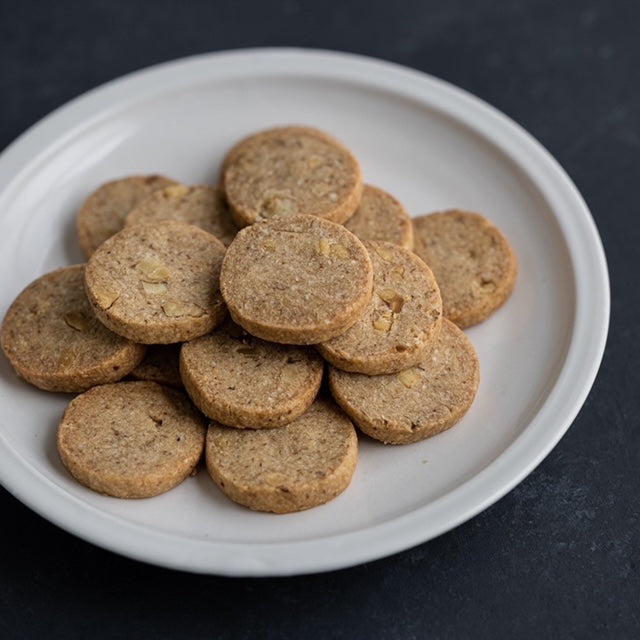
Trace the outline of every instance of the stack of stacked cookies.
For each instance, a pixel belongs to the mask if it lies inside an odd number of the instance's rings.
[[[249,136],[226,154],[219,187],[183,185],[162,176],[134,176],[108,182],[91,195],[78,213],[78,237],[88,263],[61,268],[31,283],[12,304],[2,324],[1,345],[17,374],[40,389],[77,393],[64,414],[58,430],[58,448],[64,464],[79,481],[96,491],[119,497],[148,497],[166,491],[194,472],[203,454],[212,479],[229,498],[252,509],[282,513],[306,509],[329,501],[347,488],[356,468],[358,453],[357,429],[382,443],[405,444],[428,438],[454,425],[470,409],[479,385],[479,358],[462,329],[484,320],[507,300],[516,281],[516,258],[502,233],[487,218],[466,211],[448,211],[411,219],[402,204],[383,190],[364,184],[356,157],[337,140],[313,128],[283,127]]]

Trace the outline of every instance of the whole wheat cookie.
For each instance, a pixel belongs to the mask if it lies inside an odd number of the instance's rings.
[[[435,435],[453,426],[467,413],[475,398],[479,384],[479,361],[475,349],[464,333],[453,323],[444,319],[438,341],[427,359],[416,366],[396,374],[373,376],[346,372],[330,367],[329,380],[331,392],[334,398],[361,431],[376,439],[389,444],[403,444],[412,443]]]
[[[64,464],[72,475],[82,484],[100,493],[120,498],[143,498],[158,495],[176,486],[194,472],[203,452],[206,432],[205,420],[184,393],[152,382],[133,381],[97,386],[78,396],[69,404],[59,425],[57,440],[59,453]]]
[[[344,222],[356,211],[362,192],[362,172],[356,157],[340,142],[331,136],[316,129],[298,126],[274,128],[251,135],[234,146],[224,159],[222,171],[222,185],[236,223],[241,227],[276,216],[313,215],[340,223]]]
[[[17,375],[41,389],[60,392],[81,392],[95,385],[119,380],[131,371],[142,360],[146,347],[134,343],[108,330],[95,316],[87,299],[84,287],[85,265],[74,265],[56,270],[40,277],[25,288],[12,303],[3,321],[0,336],[0,344]]]
[[[176,184],[154,192],[138,204],[126,217],[125,226],[149,222],[156,222],[162,220],[176,220],[195,225],[214,235],[226,246],[230,244],[238,230],[237,226],[233,221],[223,193],[220,188],[208,185],[197,185],[191,186]]]
[[[430,266],[436,277],[441,291],[444,315],[463,329],[483,321],[507,301],[514,288],[517,275],[517,260],[514,252],[504,235],[493,223],[480,214],[458,210],[450,210],[413,218],[414,234],[414,251]]]
[[[365,184],[363,190],[360,203],[354,214],[344,223],[345,227],[362,240],[379,241],[388,241],[408,249],[413,249],[413,230],[411,218],[404,205],[389,193],[377,187]]]
[[[173,180],[161,175],[151,175],[141,176],[137,175],[120,178],[107,182],[91,193],[82,205],[77,213],[76,224],[79,243],[86,258],[89,258],[100,244],[123,228],[127,214],[140,202],[155,191],[177,183]]]
[[[399,372],[423,361],[437,340],[442,322],[442,303],[439,289],[433,274],[424,262],[409,250],[389,242],[364,242],[373,263],[373,294],[366,309],[353,326],[344,333],[316,346],[323,357],[334,366],[347,371],[376,375]]]
[[[317,395],[323,377],[323,362],[317,353],[310,348],[266,342],[251,335],[230,321],[211,333],[182,345],[180,357],[181,378],[192,400],[204,414],[220,423],[237,428],[265,428],[278,427],[293,421],[306,411]]]
[[[192,225],[174,221],[161,221],[127,227],[107,240],[94,252],[87,265],[85,282],[88,297],[97,316],[110,329],[136,342],[148,344],[168,344],[189,340],[209,332],[225,318],[226,310],[219,289],[219,276],[225,248],[214,236]]]
[[[313,216],[275,217],[242,229],[227,250],[223,263],[220,279],[221,292],[233,319],[253,335],[274,342],[297,344],[313,344],[327,340],[347,330],[363,312],[371,296],[373,272],[368,252],[360,240],[342,226]]]
[[[180,374],[179,365],[180,350],[181,344],[161,344],[149,345],[146,353],[142,361],[129,373],[129,378],[136,380],[143,380],[150,381],[180,389],[184,388]]]
[[[358,448],[356,432],[350,420],[331,401],[319,399],[298,419],[277,429],[239,430],[212,422],[208,428],[206,442],[206,462],[210,475],[218,486],[231,500],[255,510],[282,513],[300,511],[328,502],[346,489],[350,482],[357,466]]]

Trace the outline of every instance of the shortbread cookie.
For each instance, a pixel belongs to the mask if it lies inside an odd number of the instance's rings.
[[[98,384],[117,381],[130,372],[143,359],[145,347],[134,343],[108,330],[95,316],[87,299],[84,288],[84,265],[75,265],[56,270],[37,279],[22,291],[11,305],[3,321],[0,337],[2,348],[18,376],[44,390],[63,392],[80,392]]]
[[[362,173],[357,159],[344,145],[326,133],[311,128],[292,126],[272,129],[257,133],[243,140],[230,150],[223,163],[222,182],[235,221],[241,227],[276,216],[313,215],[340,223],[345,222],[355,211],[359,203],[362,190]]]
[[[442,320],[442,304],[439,289],[433,274],[423,261],[409,250],[388,242],[364,242],[373,263],[373,294],[365,311],[351,328],[341,335],[317,346],[323,357],[333,365],[343,370],[374,375],[398,372],[418,364],[424,360],[438,338]]]
[[[76,223],[79,242],[84,254],[88,259],[100,244],[123,228],[127,214],[140,202],[155,191],[176,183],[172,179],[159,175],[150,175],[146,176],[131,176],[109,181],[101,186],[89,196],[78,211]]]
[[[255,510],[282,513],[300,511],[328,502],[346,489],[352,478],[357,464],[358,450],[356,432],[350,420],[329,400],[317,400],[299,419],[277,429],[241,430],[223,426],[212,422],[208,429],[206,443],[206,463],[210,474],[218,486],[231,500]]]
[[[463,329],[483,321],[502,305],[510,296],[515,285],[517,272],[517,259],[507,239],[494,224],[479,214],[460,210],[451,210],[413,218],[414,232],[414,250],[430,267],[435,275],[441,291],[444,315]]]
[[[191,398],[204,414],[223,424],[234,427],[268,428],[281,426],[295,420],[307,410],[317,395],[323,376],[323,362],[319,355],[311,348],[265,342],[251,335],[230,321],[210,334],[183,344],[180,359],[181,378]]]
[[[214,235],[226,246],[230,244],[238,230],[237,226],[233,221],[223,193],[220,188],[207,185],[188,186],[180,184],[167,187],[161,190],[156,191],[139,203],[127,216],[125,222],[126,226],[147,222],[156,222],[162,220],[176,220],[195,225]]]
[[[86,271],[86,287],[89,299],[99,319],[112,330],[139,343],[152,344],[165,344],[185,341],[208,333],[224,319],[226,311],[219,289],[219,275],[225,248],[214,236],[192,225],[174,221],[162,221],[127,227],[103,243],[90,258]]]
[[[298,344],[313,344],[327,340],[347,330],[363,312],[371,296],[372,286],[372,266],[366,248],[356,237],[342,226],[313,216],[277,217],[240,230],[228,249],[223,263],[220,281],[222,295],[234,320],[255,336],[275,342]]]
[[[332,396],[363,432],[376,439],[388,444],[403,444],[412,443],[435,435],[451,427],[461,419],[472,405],[479,385],[479,361],[474,347],[462,331],[453,323],[445,319],[442,325],[439,340],[427,359],[418,365],[396,374],[373,376],[346,372],[330,367],[329,380]]]
[[[157,344],[148,346],[145,356],[138,366],[131,371],[129,377],[136,380],[142,380],[151,381],[170,386],[175,388],[182,389],[183,385],[180,374],[179,368],[180,344]]]
[[[413,249],[413,229],[410,217],[405,207],[393,196],[380,188],[365,184],[360,203],[354,214],[344,223],[346,228],[353,232],[360,240],[387,241],[409,249]]]
[[[143,498],[158,495],[176,486],[193,473],[203,454],[206,430],[205,419],[196,409],[184,393],[152,382],[131,381],[98,386],[76,397],[67,408],[59,426],[57,442],[62,461],[72,475],[82,484],[98,492],[120,498]]]

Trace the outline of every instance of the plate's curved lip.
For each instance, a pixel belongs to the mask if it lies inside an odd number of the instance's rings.
[[[127,75],[87,92],[51,113],[20,136],[0,154],[0,195],[43,151],[71,136],[74,129],[138,99],[213,78],[233,77],[239,73],[303,74],[361,83],[405,95],[443,111],[493,143],[518,165],[547,199],[556,215],[574,268],[576,305],[572,336],[558,380],[541,407],[522,434],[484,470],[442,498],[402,516],[377,525],[332,536],[285,543],[231,543],[188,539],[124,521],[68,494],[27,463],[0,434],[0,479],[3,485],[28,506],[66,530],[107,549],[150,563],[194,572],[254,576],[301,574],[347,567],[398,552],[442,534],[482,511],[512,489],[544,459],[570,426],[587,397],[600,366],[608,331],[610,302],[609,281],[604,251],[593,219],[578,190],[552,156],[524,130],[499,111],[461,89],[423,73],[380,60],[352,54],[309,49],[248,49],[204,54],[163,63]]]

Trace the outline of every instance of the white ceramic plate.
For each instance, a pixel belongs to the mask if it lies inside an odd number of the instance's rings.
[[[293,50],[249,50],[201,56],[164,64],[109,83],[69,103],[30,129],[0,156],[0,316],[27,283],[51,269],[82,260],[75,238],[74,215],[82,200],[103,181],[130,173],[161,172],[189,183],[215,180],[223,153],[243,135],[271,125],[298,123],[319,127],[342,139],[361,160],[366,180],[395,194],[414,215],[450,207],[472,208],[492,218],[511,240],[520,261],[519,279],[513,297],[493,318],[467,331],[480,355],[482,380],[477,400],[463,421],[449,431],[419,444],[391,448],[363,439],[359,466],[350,488],[333,502],[307,512],[280,516],[252,512],[227,501],[203,472],[161,497],[127,502],[95,494],[76,483],[64,469],[55,450],[56,425],[70,397],[41,392],[17,380],[3,356],[0,360],[0,479],[5,487],[39,514],[78,536],[119,553],[156,564],[197,572],[236,575],[296,574],[345,567],[400,551],[447,531],[489,506],[522,480],[554,446],[573,421],[592,384],[602,356],[608,327],[609,295],[606,262],[594,223],[579,193],[556,162],[528,134],[499,112],[464,92],[424,74],[379,61],[339,53]]]

